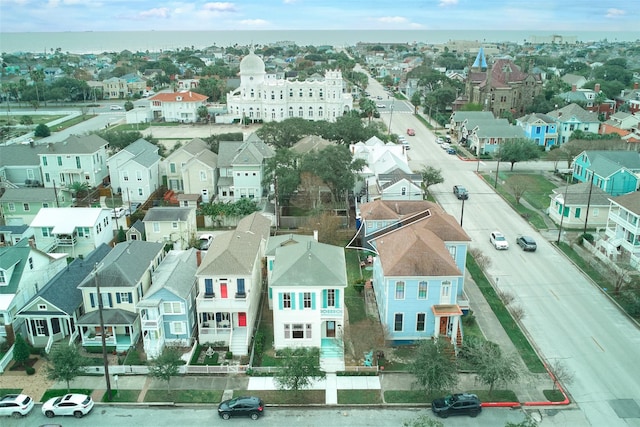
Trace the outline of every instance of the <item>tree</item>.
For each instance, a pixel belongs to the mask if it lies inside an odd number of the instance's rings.
[[[167,383],[167,391],[170,392],[170,383],[171,377],[176,376],[179,372],[179,366],[185,363],[181,360],[179,351],[172,348],[166,348],[160,356],[153,360],[149,366],[149,374],[151,377],[159,379]]]
[[[418,346],[415,358],[409,367],[410,372],[416,377],[416,383],[430,395],[437,391],[443,391],[451,389],[455,387],[458,381],[458,377],[455,360],[452,356],[453,349],[450,343],[443,339],[437,340],[423,340]]]
[[[430,186],[444,182],[444,178],[442,176],[441,170],[436,168],[432,166],[425,166],[420,172],[422,176],[422,181],[421,185],[423,193],[423,197],[426,201],[428,194],[428,190]]]
[[[55,347],[49,356],[49,362],[46,368],[47,372],[47,376],[50,380],[61,381],[65,381],[67,386],[67,392],[70,392],[70,382],[75,378],[81,375],[85,374],[84,367],[86,365],[85,360],[80,353],[75,345],[63,345]]]
[[[476,346],[475,353],[472,358],[478,381],[489,386],[489,396],[493,392],[494,386],[498,384],[516,381],[520,375],[517,358],[515,354],[504,354],[498,345],[489,341],[483,341],[480,345]]]
[[[418,110],[418,108],[422,103],[422,95],[420,91],[415,91],[411,98],[411,103],[414,107],[414,114],[417,114]]]
[[[369,122],[371,122],[372,116],[373,118],[374,112],[378,110],[374,101],[368,98],[361,98],[359,102],[359,106],[365,116],[367,117]]]
[[[363,159],[353,159],[352,155],[347,146],[343,145],[329,146],[320,151],[313,151],[304,156],[302,160],[301,170],[311,172],[320,178],[330,189],[334,201],[339,200],[346,192],[354,187],[355,181],[355,172],[362,170],[366,163]]]
[[[316,346],[312,348],[286,348],[281,351],[283,359],[282,369],[276,373],[274,379],[277,386],[282,390],[291,390],[296,391],[307,388],[315,381],[325,378],[325,373],[319,368],[319,357],[320,351]]]
[[[534,141],[526,138],[519,138],[517,139],[509,140],[501,144],[497,155],[501,161],[509,162],[511,165],[511,172],[516,162],[536,160],[540,157],[540,149]]]
[[[133,109],[134,107],[134,105],[132,101],[129,100],[124,103],[124,109],[127,111],[129,111]]]
[[[88,183],[84,182],[74,181],[76,182],[71,183],[69,187],[72,193],[72,195],[78,199],[85,197],[88,193],[90,187]]]
[[[17,366],[24,366],[28,360],[30,356],[30,352],[27,343],[19,332],[15,336],[14,348],[13,355],[13,359]]]
[[[516,204],[519,204],[522,197],[525,191],[530,187],[530,183],[528,178],[524,176],[520,175],[510,176],[507,182],[507,186],[511,191],[516,201]]]
[[[297,156],[292,150],[285,148],[277,148],[274,156],[266,160],[265,172],[263,180],[263,186],[267,186],[275,182],[275,190],[278,203],[282,205],[286,205],[297,189],[300,183],[300,174],[297,168]]]
[[[37,137],[47,137],[51,135],[51,132],[48,126],[42,123],[38,125],[37,125],[33,134]]]

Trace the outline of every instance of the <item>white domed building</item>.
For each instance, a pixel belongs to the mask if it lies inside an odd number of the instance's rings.
[[[304,81],[290,81],[273,74],[267,74],[263,60],[252,51],[240,61],[240,86],[235,90],[227,94],[227,114],[238,120],[246,119],[252,122],[263,122],[282,121],[288,118],[299,117],[308,120],[319,120],[334,121],[339,117],[350,111],[353,107],[353,99],[351,94],[346,92],[345,83],[340,70],[330,70],[326,72],[324,77],[320,76],[310,78]]]

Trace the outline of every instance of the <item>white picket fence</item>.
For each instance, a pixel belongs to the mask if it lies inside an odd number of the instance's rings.
[[[0,373],[3,373],[13,359],[13,353],[14,347],[13,344],[2,359],[0,359]]]

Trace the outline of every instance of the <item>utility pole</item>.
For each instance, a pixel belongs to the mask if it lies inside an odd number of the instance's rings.
[[[103,360],[105,377],[107,390],[106,391],[107,400],[111,402],[112,396],[109,372],[109,366],[106,348],[106,333],[104,325],[103,312],[103,302],[102,295],[100,290],[100,286],[97,274],[98,272],[98,268],[97,263],[93,272],[94,278],[94,282],[96,289],[98,301],[99,321],[101,333],[101,337]]]
[[[567,197],[569,182],[570,177],[567,177],[567,181],[565,189],[563,204],[562,203],[561,218],[558,233],[557,242],[558,246],[560,243],[562,230],[564,215],[567,203]]]
[[[585,221],[583,232],[583,234],[586,234],[587,230],[588,221],[590,205],[592,193],[593,185],[593,177],[591,177],[590,181],[590,185],[588,197]]]
[[[463,223],[464,209],[465,200],[463,197],[462,200],[461,214],[460,221],[460,225],[462,228]]]

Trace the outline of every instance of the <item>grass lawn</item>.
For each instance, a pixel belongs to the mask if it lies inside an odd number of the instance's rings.
[[[112,396],[111,401],[107,399],[106,393],[103,395],[102,402],[109,402],[113,403],[115,402],[122,403],[120,402],[129,403],[133,403],[137,402],[137,399],[141,391],[142,390],[112,390]]]
[[[221,400],[223,392],[222,390],[175,390],[169,391],[165,390],[148,390],[145,396],[144,402],[164,402],[187,403],[219,403]]]
[[[85,114],[71,119],[54,126],[50,129],[53,131],[59,131],[74,126],[78,124],[96,117],[96,115],[89,114]]]
[[[381,396],[379,390],[370,390],[338,390],[338,404],[381,404],[382,402]]]
[[[563,394],[558,390],[543,390],[543,392],[544,396],[549,400],[547,401],[555,402],[559,402],[564,401],[565,398]]]
[[[441,393],[429,394],[422,390],[409,390],[405,391],[401,390],[389,390],[384,393],[384,398],[386,403],[428,404],[429,404],[435,399],[441,397],[447,393]],[[481,401],[508,402],[518,401],[516,394],[510,390],[495,390],[489,395],[488,390],[469,390],[466,392],[470,393],[477,394]]]
[[[500,299],[482,271],[471,255],[467,255],[467,268],[476,283],[509,337],[517,349],[525,364],[532,373],[542,373],[546,372],[545,368],[529,342]]]
[[[362,270],[363,276],[360,272],[360,263],[358,257],[358,250],[345,250],[348,282],[349,284],[345,291],[345,304],[347,307],[349,314],[349,320],[352,324],[367,319],[363,294],[356,290],[354,285],[357,280],[362,279],[369,279],[371,276],[371,271],[366,270]],[[367,257],[361,251],[361,257]]]
[[[301,390],[297,391],[287,390],[265,390],[263,391],[252,391],[251,395],[259,397],[267,404],[325,404],[325,390]],[[246,395],[245,391],[234,393],[234,396]]]
[[[1,396],[9,394],[20,394],[22,391],[22,389],[6,388],[0,388],[0,396]]]
[[[547,228],[546,224],[538,211],[532,210],[527,208],[521,204],[517,204],[508,186],[502,184],[502,182],[507,182],[508,178],[513,175],[508,173],[500,172],[499,175],[498,185],[496,190],[511,206],[513,210],[514,210],[524,217],[530,222],[532,226],[539,230]],[[484,174],[483,176],[486,181],[492,185],[495,183],[495,175]]]
[[[70,390],[64,389],[50,389],[45,392],[39,401],[45,402],[51,398],[65,395],[69,393],[91,395],[93,391],[92,389],[77,389],[71,388]],[[35,396],[32,397],[37,400]]]

